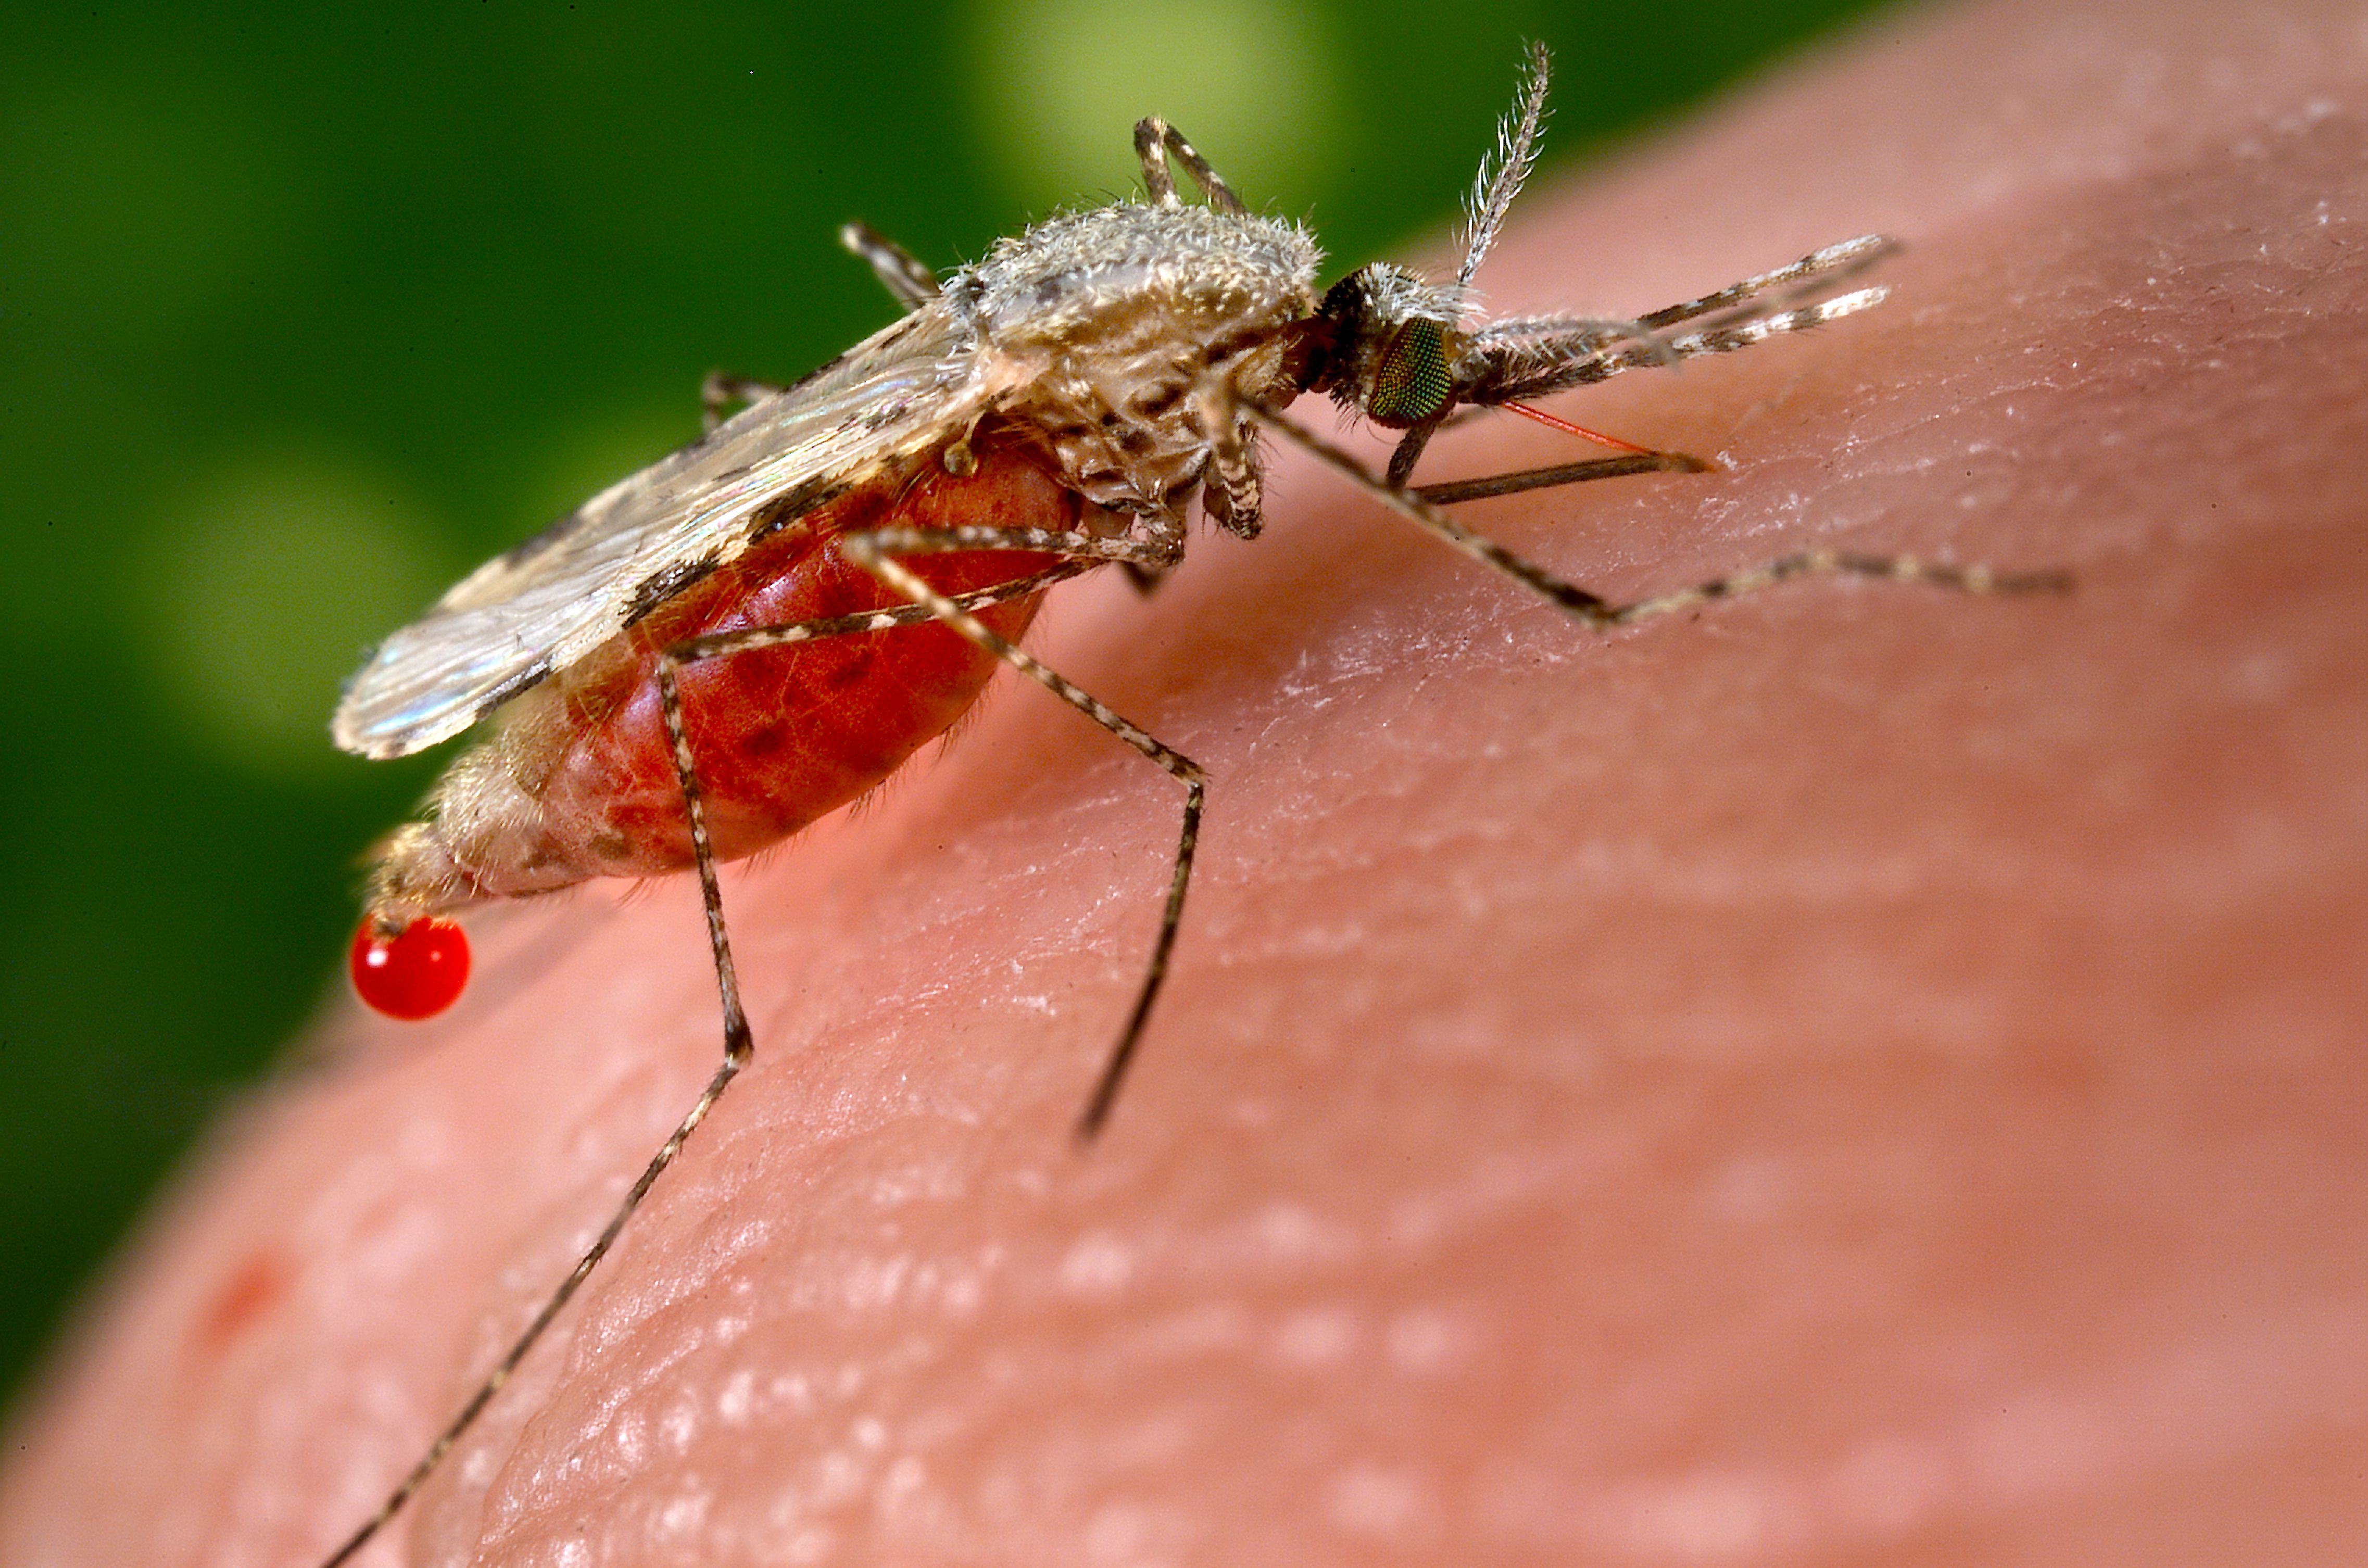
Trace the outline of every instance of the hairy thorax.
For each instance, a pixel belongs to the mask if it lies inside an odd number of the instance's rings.
[[[985,260],[956,276],[948,288],[948,301],[972,322],[990,379],[1009,389],[997,403],[1013,424],[1038,431],[1068,485],[1099,505],[1133,512],[1166,511],[1200,476],[1209,450],[1203,407],[1223,406],[1225,393],[1278,403],[1287,402],[1284,329],[1313,312],[1319,251],[1304,230],[1287,222],[1209,209],[1119,205],[1056,219],[999,244]]]

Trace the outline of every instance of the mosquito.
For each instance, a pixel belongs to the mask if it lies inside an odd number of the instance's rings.
[[[382,645],[348,686],[332,724],[339,746],[373,759],[406,756],[490,720],[490,737],[455,761],[416,819],[378,846],[351,960],[358,991],[382,1012],[424,1017],[457,997],[469,964],[454,910],[587,881],[696,869],[723,1011],[723,1062],[588,1249],[417,1464],[324,1568],[346,1562],[398,1512],[507,1381],[754,1053],[714,868],[769,845],[873,788],[973,703],[998,663],[1027,676],[1175,779],[1184,798],[1166,901],[1142,982],[1076,1126],[1087,1142],[1106,1125],[1167,973],[1187,897],[1208,782],[1202,767],[1019,646],[1047,589],[1112,563],[1148,591],[1184,557],[1189,506],[1246,540],[1262,528],[1260,437],[1297,449],[1391,510],[1600,631],[1814,574],[1843,573],[1991,595],[2064,586],[2063,576],[1813,550],[1676,592],[1618,604],[1565,581],[1448,517],[1453,503],[1649,472],[1699,472],[1710,464],[1592,432],[1532,406],[1532,400],[1641,369],[1735,351],[1871,308],[1885,290],[1844,286],[1894,248],[1884,236],[1854,238],[1707,295],[1628,320],[1552,314],[1475,319],[1474,279],[1535,160],[1550,73],[1546,51],[1530,48],[1515,101],[1474,185],[1461,264],[1446,282],[1377,262],[1317,292],[1318,246],[1301,224],[1253,213],[1175,128],[1154,117],[1133,128],[1146,196],[1043,222],[945,278],[860,224],[840,235],[906,311],[898,321],[790,387],[711,376],[706,435],[477,570]],[[1503,408],[1612,449],[1610,455],[1452,484],[1410,483],[1427,442],[1458,412]],[[1401,434],[1382,476],[1281,414],[1300,393],[1326,394],[1349,415]],[[1202,201],[1180,200],[1172,165],[1180,165]]]

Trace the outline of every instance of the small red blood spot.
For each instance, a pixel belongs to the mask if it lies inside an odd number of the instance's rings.
[[[471,964],[466,935],[457,924],[437,918],[416,919],[390,938],[367,919],[356,935],[350,956],[350,971],[355,989],[364,1002],[378,1012],[397,1019],[420,1020],[442,1012],[457,999],[465,985]]]
[[[207,1353],[218,1353],[285,1297],[292,1278],[290,1266],[275,1253],[264,1252],[248,1256],[219,1287],[199,1316],[193,1335],[198,1348]]]

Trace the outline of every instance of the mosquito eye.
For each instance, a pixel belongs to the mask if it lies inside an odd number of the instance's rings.
[[[1365,413],[1377,423],[1392,426],[1409,426],[1438,413],[1447,404],[1453,389],[1445,324],[1418,317],[1399,328],[1382,353],[1374,373],[1372,394]]]

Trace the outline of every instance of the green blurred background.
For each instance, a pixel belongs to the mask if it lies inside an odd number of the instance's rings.
[[[884,6],[432,4],[376,9],[258,3],[216,7],[101,4],[9,7],[0,20],[0,728],[7,750],[0,827],[0,1400],[17,1390],[82,1287],[204,1122],[260,1076],[332,987],[353,915],[354,856],[427,786],[438,757],[369,765],[333,752],[323,729],[341,677],[450,579],[607,482],[697,434],[696,385],[714,367],[786,380],[886,322],[887,297],[833,239],[841,221],[861,216],[943,269],[1036,214],[1134,188],[1130,122],[1155,110],[1180,124],[1253,205],[1312,220],[1340,267],[1446,223],[1512,90],[1521,39],[1544,38],[1560,64],[1549,152],[1565,162],[1666,117],[1861,7],[1852,0],[1257,4],[1252,0]]]

